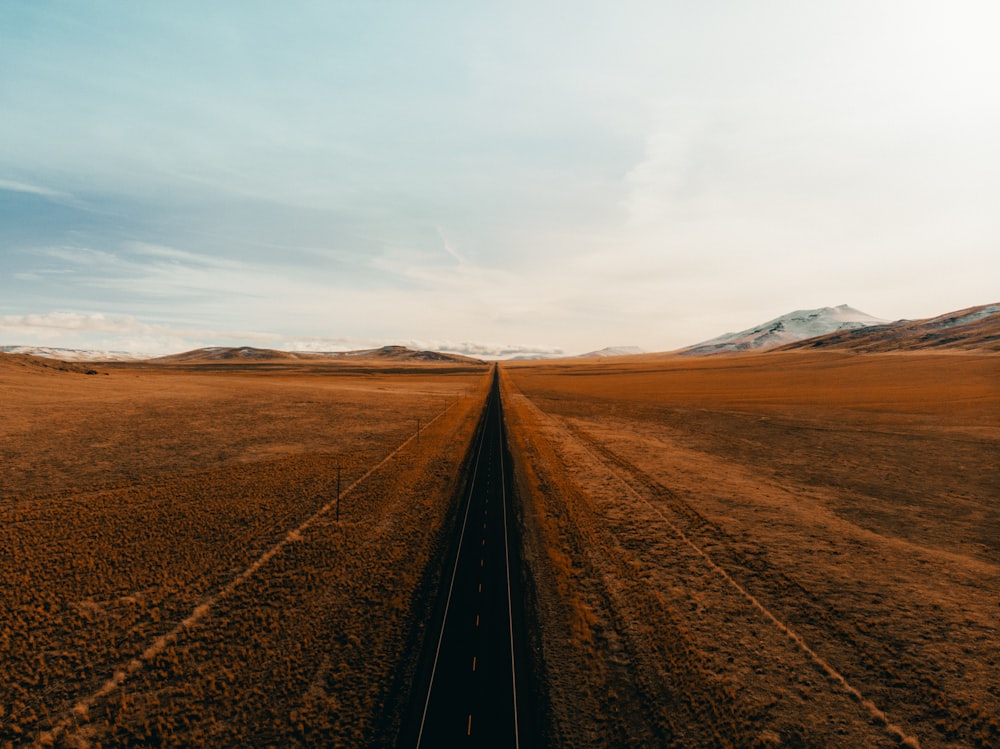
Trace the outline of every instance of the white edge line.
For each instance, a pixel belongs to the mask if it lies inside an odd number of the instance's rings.
[[[462,548],[471,502],[471,498],[476,482],[482,449],[485,438],[485,423],[477,451],[473,474],[466,500],[466,507],[455,560],[452,573],[438,640],[435,652],[434,660],[416,743],[416,749],[420,747],[428,710],[445,629]],[[489,416],[487,412],[487,421]]]

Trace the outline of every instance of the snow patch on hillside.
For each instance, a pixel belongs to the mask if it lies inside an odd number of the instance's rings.
[[[875,317],[844,304],[836,307],[826,307],[809,310],[797,310],[743,331],[725,334],[684,349],[681,353],[694,354],[706,354],[741,351],[764,350],[841,330],[861,328],[890,322]]]
[[[594,357],[612,357],[643,354],[647,352],[637,346],[613,346],[579,355],[579,358]]]
[[[71,349],[35,346],[3,345],[0,349],[2,353],[24,354],[70,362],[89,361],[107,362],[114,361],[136,361],[151,358],[150,355],[119,351],[80,349]]]
[[[949,313],[931,319],[927,322],[937,328],[946,328],[955,327],[968,324],[987,317],[1000,311],[1000,304],[991,304],[957,312]]]

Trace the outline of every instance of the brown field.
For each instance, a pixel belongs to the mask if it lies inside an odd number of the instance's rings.
[[[486,367],[469,364],[306,364],[68,365],[4,355],[0,359],[0,703],[0,746],[43,745],[376,745],[389,741],[416,652],[414,642],[430,602],[443,527],[487,388]],[[341,521],[335,523],[336,467],[342,466]]]
[[[997,747],[1000,735],[1000,357],[987,354],[902,354],[782,353],[697,359],[648,357],[508,365],[502,368],[506,414],[522,498],[524,555],[533,584],[553,746]]]
[[[503,365],[501,372],[509,437],[518,475],[523,543],[549,746],[722,747],[1000,747],[1000,358],[993,354],[864,354],[791,352],[698,359],[658,356]],[[462,465],[488,388],[487,368],[470,363],[231,361],[93,365],[0,355],[0,746],[230,745],[235,746],[390,746],[394,739],[431,604]],[[333,505],[339,464],[344,492],[339,523]]]

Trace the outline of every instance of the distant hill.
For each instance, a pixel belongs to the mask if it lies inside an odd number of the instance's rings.
[[[481,363],[480,360],[455,354],[450,354],[431,351],[416,351],[403,346],[385,346],[380,348],[341,352],[284,351],[251,347],[210,347],[159,357],[154,360],[160,362],[259,362],[310,361],[340,359],[389,361]]]
[[[158,357],[152,360],[160,362],[232,361],[284,361],[305,358],[299,355],[289,352],[251,347],[207,347],[186,352]]]
[[[1000,303],[969,308],[926,319],[912,321],[904,320],[857,329],[840,331],[783,346],[780,350],[827,349],[863,352],[877,352],[927,350],[977,350],[1000,351]]]
[[[458,362],[465,363],[485,363],[481,360],[462,355],[425,350],[414,350],[404,346],[388,345],[379,348],[344,352],[312,354],[313,356],[332,357],[402,361]],[[306,354],[298,354],[302,356]]]
[[[93,369],[82,363],[54,359],[50,357],[43,357],[25,353],[17,353],[0,351],[0,372],[65,372],[89,375],[100,374],[97,370]]]
[[[93,361],[100,362],[123,361],[134,361],[148,358],[144,355],[120,351],[80,349],[71,349],[35,346],[13,345],[0,346],[0,353],[23,354],[50,359],[56,359],[62,361]]]
[[[888,321],[877,318],[846,305],[808,310],[798,310],[737,333],[729,333],[680,350],[676,353],[687,355],[705,355],[745,351],[761,351],[771,349],[818,336],[845,330],[850,330],[888,323]]]
[[[604,357],[611,357],[633,355],[638,355],[646,353],[643,349],[635,346],[614,346],[610,347],[606,347],[602,349],[578,355],[576,358]]]

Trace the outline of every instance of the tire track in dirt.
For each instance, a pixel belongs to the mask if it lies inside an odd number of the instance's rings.
[[[692,744],[723,747],[745,745],[751,738],[747,719],[722,686],[701,666],[702,654],[691,644],[682,624],[664,598],[643,582],[614,533],[604,527],[600,513],[582,496],[573,497],[572,514],[580,521],[575,528],[578,548],[603,550],[602,561],[610,570],[589,559],[591,574],[604,579],[606,589],[601,593],[615,630],[623,635],[623,648],[630,652],[639,704],[668,705],[671,716],[647,716],[656,743],[668,741],[672,747]],[[692,736],[695,725],[698,732]],[[631,612],[624,617],[622,611]]]
[[[288,531],[284,538],[264,552],[258,558],[215,593],[204,600],[183,620],[168,632],[158,637],[137,657],[133,658],[117,671],[96,691],[78,700],[69,711],[48,730],[39,734],[33,744],[36,748],[53,746],[59,739],[67,739],[79,719],[85,719],[96,704],[119,689],[128,678],[176,642],[183,634],[192,629],[211,612],[213,606],[230,595],[243,583],[255,575],[258,570],[290,544],[298,540],[302,533],[334,509],[337,503],[336,499],[328,502],[298,526]],[[341,500],[354,490],[417,439],[419,435],[414,433],[341,492]],[[445,415],[458,401],[453,401],[424,425],[424,430]]]
[[[631,550],[622,544],[584,486],[560,478],[561,459],[553,450],[555,443],[544,437],[524,446],[521,460],[534,468],[542,486],[558,485],[558,492],[542,489],[545,500],[533,512],[551,519],[541,531],[548,563],[542,562],[537,574],[552,564],[556,570],[555,584],[567,618],[554,626],[560,631],[570,631],[575,650],[566,669],[558,668],[548,678],[582,680],[583,692],[574,687],[559,696],[564,724],[555,727],[561,743],[600,742],[613,746],[715,747],[756,746],[758,729],[754,726],[753,706],[736,701],[731,687],[713,672],[680,615],[663,593],[650,587]],[[581,726],[571,713],[581,709],[594,712],[595,720]],[[534,414],[531,403],[518,396],[516,408]],[[552,643],[557,653],[563,645]]]
[[[901,698],[925,707],[927,714],[934,718],[933,726],[946,741],[963,740],[975,747],[990,747],[988,736],[995,731],[989,714],[951,695],[932,678],[917,660],[902,647],[865,637],[844,613],[783,571],[775,568],[760,556],[748,556],[735,548],[733,538],[645,471],[601,443],[579,426],[563,422],[567,430],[601,456],[621,469],[620,479],[631,488],[636,497],[643,490],[678,515],[687,527],[680,531],[688,536],[698,535],[702,557],[708,558],[713,565],[724,569],[721,557],[726,557],[730,568],[725,574],[746,591],[746,582],[735,581],[734,575],[744,576],[763,586],[767,593],[780,601],[788,589],[796,590],[795,603],[802,624],[828,632],[853,652],[857,668],[869,671],[872,677],[881,681],[880,688],[901,692]],[[791,625],[779,622],[788,637],[803,639]],[[704,551],[705,543],[713,545],[712,556]],[[901,670],[910,676],[905,681],[901,679]],[[689,538],[684,541],[693,548],[697,546]],[[643,499],[646,505],[656,510],[648,499]],[[760,610],[770,617],[765,607]]]
[[[782,621],[722,567],[658,507],[641,494],[622,474],[624,467],[614,454],[602,446],[596,449],[594,440],[586,440],[574,427],[541,409],[528,397],[524,396],[529,407],[558,430],[569,434],[579,446],[608,468],[619,480],[629,494],[652,510],[679,539],[705,562],[707,566],[733,589],[803,653],[813,664],[854,701],[862,706],[872,721],[883,728],[889,736],[904,746],[919,747],[919,739],[908,734],[899,726],[890,722],[887,715],[810,646],[801,635]],[[709,521],[667,489],[664,493],[673,508],[698,528],[715,528]],[[607,465],[609,461],[618,466],[617,470]],[[659,485],[650,479],[652,484]]]
[[[693,551],[700,556],[711,569],[722,578],[796,645],[817,666],[849,695],[864,707],[874,722],[885,727],[886,731],[901,743],[908,746],[919,746],[917,739],[908,735],[899,727],[889,722],[885,713],[846,680],[844,676],[810,647],[800,635],[780,620],[752,594],[731,576],[724,568],[720,566],[676,524],[666,517],[661,510],[646,499],[625,479],[619,475],[621,482],[635,498],[645,504],[656,513],[673,532]],[[700,514],[688,507],[689,513],[682,514],[699,518],[704,526],[710,525]]]

